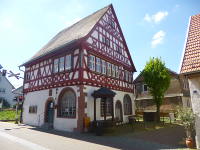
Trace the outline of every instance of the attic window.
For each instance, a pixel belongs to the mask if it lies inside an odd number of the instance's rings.
[[[115,28],[115,23],[111,18],[109,22],[109,23],[112,28]]]

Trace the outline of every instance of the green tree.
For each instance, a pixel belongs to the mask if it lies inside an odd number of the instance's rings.
[[[155,103],[157,109],[156,114],[156,121],[159,122],[160,122],[160,106],[162,105],[165,91],[167,90],[170,84],[170,75],[168,70],[165,66],[165,64],[161,59],[157,58],[149,58],[151,59],[147,62],[145,67],[142,73],[143,77],[144,77],[144,81],[147,85],[149,89],[151,95],[152,95],[154,103]]]

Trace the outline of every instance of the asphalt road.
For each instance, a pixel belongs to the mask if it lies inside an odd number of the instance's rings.
[[[24,125],[18,125],[10,123],[0,122],[0,150],[116,150],[120,149],[129,150],[151,150],[166,149],[164,150],[174,148],[168,145],[160,144],[153,142],[146,141],[139,139],[135,138],[131,138],[124,136],[96,136],[92,134],[83,134],[75,133],[63,132],[52,130],[50,131],[42,129]]]

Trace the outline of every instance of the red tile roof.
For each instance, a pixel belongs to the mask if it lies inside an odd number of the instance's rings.
[[[184,74],[185,73],[190,73],[200,71],[200,14],[192,16],[191,17],[189,27],[188,35],[185,47],[185,51],[183,59],[181,68],[180,73]]]

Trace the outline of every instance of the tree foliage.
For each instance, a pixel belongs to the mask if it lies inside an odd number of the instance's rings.
[[[151,59],[147,62],[145,67],[142,73],[143,77],[144,77],[144,81],[147,85],[149,89],[149,91],[153,98],[154,103],[156,104],[157,110],[157,121],[160,121],[160,107],[163,102],[164,94],[165,92],[168,88],[170,84],[170,75],[168,70],[165,66],[165,64],[161,59],[157,58],[149,58]]]

